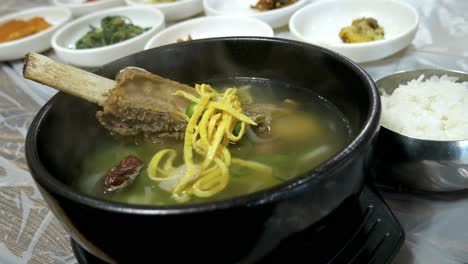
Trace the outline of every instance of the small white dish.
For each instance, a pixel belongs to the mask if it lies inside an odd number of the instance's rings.
[[[235,17],[213,16],[211,17],[203,17],[192,19],[178,23],[165,29],[158,33],[149,40],[144,49],[148,49],[168,44],[176,43],[178,39],[187,40],[189,34],[193,40],[208,38],[236,36],[254,36],[273,37],[274,35],[273,29],[263,21],[257,19],[245,17]]]
[[[65,23],[71,19],[71,13],[67,8],[51,6],[49,7],[43,7],[30,9],[22,11],[1,17],[0,18],[0,25],[14,19],[26,20],[35,17],[43,17],[52,26],[47,29],[29,36],[24,37],[16,40],[0,43],[0,61],[5,61],[19,59],[23,58],[26,53],[30,52],[42,52],[50,48],[50,42],[54,32]]]
[[[80,18],[66,25],[56,32],[52,38],[52,45],[58,58],[64,62],[83,67],[96,67],[125,56],[143,50],[144,46],[148,40],[165,26],[164,15],[161,11],[152,8],[134,7],[120,7],[101,11]],[[86,49],[75,49],[75,43],[90,30],[90,25],[96,27],[100,27],[100,23],[103,18],[107,16],[116,16],[114,15],[126,17],[131,20],[132,24],[145,28],[150,27],[150,29],[135,37],[118,43],[102,47]]]
[[[202,0],[176,0],[173,2],[151,3],[149,0],[124,0],[128,5],[135,6],[143,6],[156,8],[160,10],[164,13],[166,20],[173,21],[185,19],[191,17],[200,13],[203,11]]]
[[[300,0],[290,5],[276,9],[262,12],[252,9],[251,6],[256,4],[259,0],[203,0],[203,5],[206,15],[211,16],[219,15],[238,16],[247,16],[256,18],[268,23],[271,27],[276,28],[287,25],[288,21],[292,14],[307,3],[307,0]]]
[[[76,17],[88,14],[94,12],[115,7],[119,6],[123,6],[125,4],[124,0],[97,0],[90,2],[86,2],[86,0],[52,0],[52,3],[59,6],[64,6],[70,9],[74,17]]]
[[[374,61],[387,57],[401,50],[409,45],[412,41],[416,33],[419,21],[419,16],[415,8],[408,4],[397,0],[326,0],[310,4],[296,12],[291,18],[289,24],[289,28],[294,37],[302,41],[307,42],[328,48],[337,52],[359,63]],[[380,26],[384,27],[384,39],[365,43],[343,43],[339,36],[340,29],[351,25],[352,20],[363,17],[371,17],[377,20]]]

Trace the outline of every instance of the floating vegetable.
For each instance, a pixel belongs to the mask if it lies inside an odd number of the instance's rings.
[[[97,28],[90,26],[91,29],[81,38],[77,41],[75,45],[77,49],[84,49],[101,47],[117,43],[136,37],[144,32],[150,28],[142,28],[131,23],[129,19],[119,16],[107,16],[101,20],[101,28]]]
[[[41,31],[48,29],[51,25],[44,18],[40,17],[34,17],[28,20],[12,20],[8,21],[0,26],[0,43],[11,41],[35,34]]]
[[[192,118],[192,116],[195,111],[197,104],[194,102],[192,102],[188,104],[186,108],[186,113],[185,111],[186,116],[190,118],[191,116]]]

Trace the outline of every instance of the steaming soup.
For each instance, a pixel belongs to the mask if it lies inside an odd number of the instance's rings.
[[[72,187],[88,195],[108,200],[133,204],[156,205],[172,205],[182,203],[197,203],[214,201],[252,193],[272,187],[302,174],[323,163],[340,151],[349,141],[351,132],[349,125],[344,117],[334,105],[309,90],[278,82],[254,79],[236,79],[229,82],[209,82],[214,87],[218,88],[238,87],[238,91],[247,91],[258,105],[280,105],[288,110],[281,114],[275,113],[268,117],[269,121],[267,128],[272,135],[263,138],[251,129],[247,129],[245,134],[238,142],[226,144],[233,161],[244,161],[251,165],[259,164],[261,169],[257,170],[233,162],[227,167],[229,176],[226,186],[220,191],[206,197],[193,195],[187,200],[174,199],[174,193],[168,190],[167,183],[152,180],[148,173],[148,166],[157,155],[165,150],[171,150],[175,155],[173,163],[179,166],[172,170],[172,174],[184,166],[184,140],[169,139],[158,143],[133,144],[117,141],[109,137],[101,141],[92,155],[88,156],[82,165],[80,176],[73,183]],[[111,192],[105,191],[103,183],[104,175],[124,158],[129,155],[137,156],[145,165],[130,186]],[[158,171],[165,167],[160,165]],[[261,168],[272,168],[266,171]]]

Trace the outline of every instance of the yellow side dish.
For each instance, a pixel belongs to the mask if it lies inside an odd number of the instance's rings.
[[[0,26],[0,43],[11,41],[25,37],[39,32],[51,27],[51,26],[44,18],[40,17],[34,17],[28,20],[11,20],[1,25]]]
[[[384,31],[383,27],[379,26],[377,20],[373,18],[369,18],[363,17],[365,18],[356,19],[352,21],[352,25],[348,27],[345,27],[340,30],[339,36],[343,42],[348,43],[360,43],[373,41],[380,40],[384,39]]]

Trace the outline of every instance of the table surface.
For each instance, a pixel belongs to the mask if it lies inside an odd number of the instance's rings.
[[[54,92],[52,89],[23,79],[21,75],[22,61],[15,61],[7,63],[0,63],[0,263],[8,264],[27,263],[76,263],[70,245],[68,236],[60,224],[49,210],[33,182],[25,162],[24,141],[27,130],[35,114]],[[431,196],[384,192],[385,199],[405,229],[406,241],[393,263],[421,263],[428,264],[468,263],[468,194]],[[439,68],[468,71],[468,1],[456,0],[406,0],[418,9],[421,20],[416,37],[408,48],[388,58],[375,62],[360,65],[375,79],[399,71],[420,68]],[[31,7],[49,4],[48,0],[0,0],[0,15]],[[286,38],[290,37],[287,27],[276,31],[276,36]],[[47,55],[53,56],[53,52],[49,51]]]

